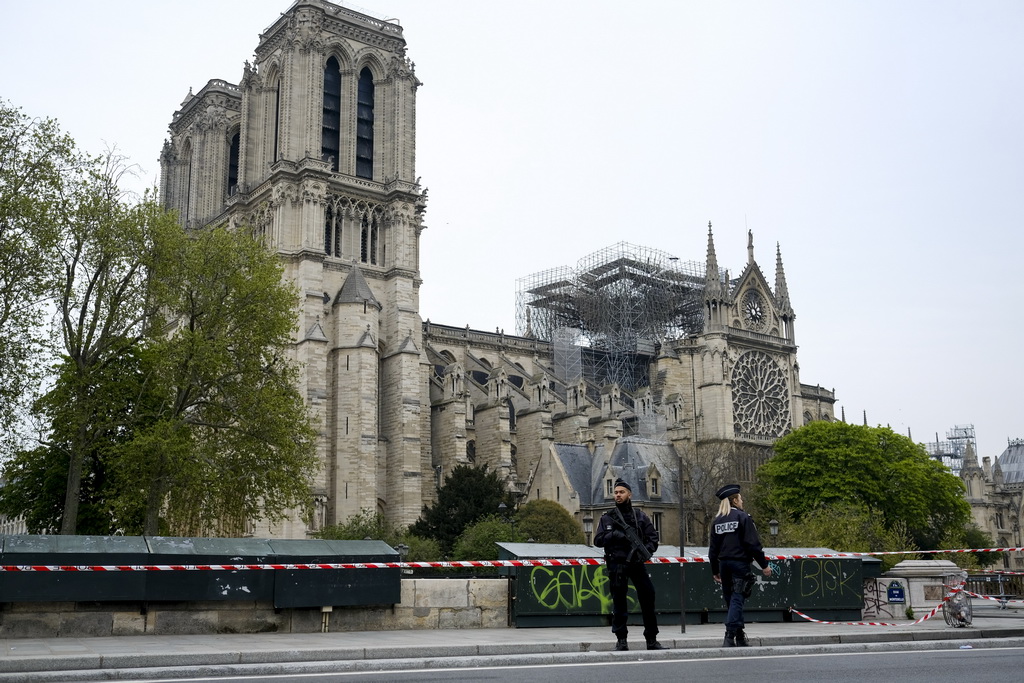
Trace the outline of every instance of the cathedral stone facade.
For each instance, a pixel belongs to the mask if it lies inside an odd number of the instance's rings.
[[[800,382],[794,318],[779,251],[771,285],[755,259],[751,236],[744,271],[735,279],[720,271],[709,225],[704,279],[695,286],[696,327],[639,345],[631,361],[647,379],[628,388],[613,378],[564,372],[557,361],[564,348],[525,329],[513,336],[431,323],[419,310],[419,243],[427,199],[415,173],[417,80],[401,27],[322,0],[297,0],[259,38],[253,63],[246,62],[238,85],[217,79],[186,98],[170,123],[170,136],[161,155],[161,200],[190,229],[217,222],[252,231],[280,254],[287,278],[300,289],[293,357],[304,368],[301,390],[319,427],[320,472],[313,486],[318,504],[310,526],[296,518],[275,528],[255,525],[256,534],[297,538],[368,509],[399,525],[414,522],[453,467],[465,463],[497,470],[523,499],[541,497],[558,501],[584,523],[612,505],[605,483],[621,475],[633,481],[636,502],[659,514],[666,541],[677,539],[679,496],[692,483],[689,471],[680,477],[679,454],[709,444],[756,447],[763,455],[778,437],[812,419],[834,419],[834,392]],[[754,464],[737,476],[751,478]]]
[[[983,457],[980,465],[972,444],[968,444],[959,475],[966,486],[966,497],[971,506],[973,522],[980,529],[1000,548],[1012,547],[1019,548],[1024,543],[1022,506],[1024,508],[1024,439],[1010,440],[1004,452],[993,461],[989,456]],[[1019,571],[1024,569],[1024,552],[1012,552],[1003,554],[1002,565],[1006,568]]]

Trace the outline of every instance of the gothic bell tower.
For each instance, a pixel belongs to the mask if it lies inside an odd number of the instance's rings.
[[[260,36],[253,63],[246,62],[238,85],[214,79],[196,95],[190,94],[175,114],[161,159],[161,197],[168,208],[177,209],[186,227],[222,222],[253,231],[281,255],[287,279],[300,289],[294,355],[303,368],[301,391],[320,424],[319,454],[323,467],[314,487],[319,507],[311,530],[296,518],[289,528],[272,530],[276,535],[301,536],[323,524],[337,523],[360,511],[381,512],[393,523],[407,524],[419,517],[425,461],[429,464],[429,412],[419,310],[419,242],[426,200],[415,173],[415,99],[420,83],[408,58],[402,26],[321,0],[298,0]]]
[[[790,304],[780,250],[776,254],[776,272],[774,292],[754,258],[753,235],[748,233],[747,264],[738,278],[731,279],[719,271],[711,228],[709,223],[704,309],[703,349],[701,353],[699,389],[703,419],[702,438],[727,440],[756,445],[768,445],[802,423],[801,394],[793,324],[795,315]]]

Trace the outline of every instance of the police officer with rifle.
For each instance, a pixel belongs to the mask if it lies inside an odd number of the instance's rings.
[[[655,589],[644,565],[657,549],[659,542],[658,534],[649,518],[643,511],[633,508],[631,501],[632,491],[630,485],[621,479],[616,479],[613,490],[615,508],[602,516],[594,542],[596,546],[604,548],[613,606],[612,631],[617,639],[615,650],[628,651],[627,634],[628,605],[627,601],[628,583],[632,581],[640,604],[644,627],[644,635],[648,651],[668,649],[657,641],[658,630],[655,608]]]

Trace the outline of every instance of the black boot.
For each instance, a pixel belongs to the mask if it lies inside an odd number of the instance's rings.
[[[737,630],[735,634],[735,645],[738,646],[745,647],[749,646],[748,640],[744,630],[742,629]]]
[[[647,640],[647,650],[664,650],[669,649],[656,640]]]
[[[722,647],[734,647],[737,645],[735,632],[726,630],[724,641]]]
[[[615,651],[628,651],[629,649],[628,644],[626,638],[621,637],[617,639],[615,647]]]

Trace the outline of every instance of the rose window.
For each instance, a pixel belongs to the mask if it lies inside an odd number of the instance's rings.
[[[773,437],[782,436],[790,426],[790,399],[786,374],[776,361],[764,352],[748,351],[740,356],[732,371],[732,393],[734,412],[734,427],[737,435],[746,436]]]

